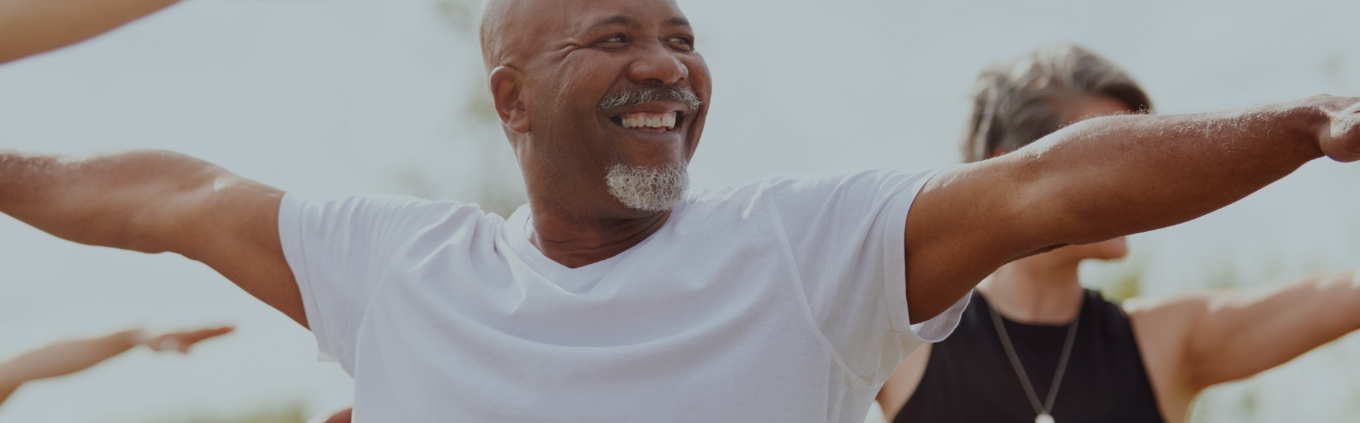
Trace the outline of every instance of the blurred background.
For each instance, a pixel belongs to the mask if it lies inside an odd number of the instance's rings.
[[[321,194],[386,192],[474,201],[503,215],[525,201],[518,171],[488,101],[475,35],[478,0],[190,0],[85,44],[0,67],[0,148],[61,153],[88,153],[147,148],[170,149],[204,159],[284,190]],[[1085,1],[679,0],[699,33],[698,45],[715,75],[715,93],[703,143],[691,167],[696,187],[738,184],[773,173],[803,173],[846,168],[925,169],[955,164],[971,81],[982,67],[1044,45],[1074,41],[1114,60],[1145,85],[1160,113],[1211,111],[1326,93],[1360,95],[1360,1],[1295,0],[1291,2],[1207,0]],[[204,344],[185,358],[137,351],[78,375],[26,385],[0,409],[0,422],[296,422],[350,403],[352,380],[334,363],[317,363],[315,340],[303,328],[246,295],[209,268],[176,255],[148,255],[68,244],[0,215],[0,359],[66,337],[94,335],[136,325],[167,329],[236,322],[239,332]],[[1134,254],[1123,262],[1082,268],[1089,285],[1119,298],[1281,282],[1314,271],[1348,270],[1360,264],[1360,166],[1319,161],[1236,205],[1191,223],[1131,238]],[[1194,422],[1352,421],[1360,412],[1360,337],[1350,336],[1252,379],[1211,389],[1195,405]]]

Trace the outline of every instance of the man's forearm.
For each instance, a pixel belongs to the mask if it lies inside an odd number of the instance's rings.
[[[0,152],[0,211],[46,232],[74,242],[150,253],[173,252],[206,264],[253,295],[306,326],[301,295],[282,251],[277,220],[284,192],[232,174],[219,167],[191,157],[165,151],[138,151],[79,159]]]
[[[177,202],[193,192],[210,189],[216,176],[225,172],[204,162],[174,153],[153,151],[139,151],[82,159],[0,152],[0,212],[64,239],[86,244],[150,252],[169,251],[177,229],[175,214],[182,211]]]
[[[912,323],[923,321],[942,312],[993,271],[1007,262],[1057,246],[1090,243],[1164,227],[1191,220],[1234,202],[1291,173],[1310,160],[1326,155],[1345,161],[1360,159],[1360,117],[1354,106],[1358,99],[1320,97],[1237,112],[1191,115],[1132,115],[1090,119],[1062,130],[1012,154],[949,170],[931,181],[918,197],[907,223],[907,293]]]
[[[178,0],[0,0],[0,63],[6,62],[66,46],[106,32],[124,24],[174,4]]]
[[[1031,214],[1041,220],[1038,225],[1048,236],[1036,237],[1040,248],[1056,244],[1088,243],[1169,226],[1191,220],[1232,203],[1289,174],[1307,162],[1324,155],[1317,136],[1329,123],[1328,110],[1343,108],[1354,100],[1320,98],[1245,111],[1195,115],[1141,116],[1121,116],[1093,119],[1070,127],[1041,142],[1002,159],[1012,161],[1015,179],[1030,183],[1017,185],[1026,201],[1018,205],[1023,209],[1047,212]]]

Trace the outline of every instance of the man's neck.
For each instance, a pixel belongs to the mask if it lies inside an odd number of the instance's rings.
[[[1051,261],[1041,255],[1017,261],[1002,267],[979,285],[978,289],[1002,316],[1019,323],[1057,325],[1065,324],[1075,317],[1080,310],[1084,293],[1078,278],[1078,261]]]
[[[624,252],[646,239],[661,228],[669,218],[670,211],[657,212],[629,218],[602,218],[584,217],[541,211],[531,205],[532,217],[526,231],[530,241],[545,256],[569,268],[576,268],[602,261]]]

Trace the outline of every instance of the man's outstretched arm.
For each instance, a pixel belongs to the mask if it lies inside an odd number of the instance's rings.
[[[283,253],[278,232],[278,212],[283,192],[239,177],[206,162],[170,152],[140,151],[82,159],[0,152],[0,211],[46,232],[79,243],[152,253],[175,252],[208,265],[254,296],[277,309],[306,327],[307,323],[300,293]]]
[[[1188,115],[1130,115],[1090,119],[1057,132],[1017,152],[993,159],[955,168],[935,178],[918,196],[906,225],[907,289],[911,321],[921,322],[941,313],[997,268],[1010,261],[1057,246],[1089,243],[1168,226],[1191,220],[1232,203],[1285,176],[1307,162],[1325,155],[1344,162],[1360,159],[1360,109],[1355,98],[1319,97],[1236,112]]]
[[[162,9],[179,0],[0,0],[0,64],[59,48],[85,40]]]

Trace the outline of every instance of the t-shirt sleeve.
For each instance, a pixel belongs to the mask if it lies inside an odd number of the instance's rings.
[[[966,296],[941,315],[916,325],[910,323],[906,298],[905,228],[911,206],[918,193],[938,171],[911,173],[887,171],[860,171],[777,178],[771,181],[767,190],[774,204],[798,270],[799,278],[813,316],[823,335],[850,369],[867,382],[881,384],[907,355],[924,343],[942,341],[954,330],[967,303]]]
[[[380,288],[381,274],[397,250],[419,232],[459,205],[391,195],[362,195],[332,198],[314,198],[288,193],[282,201],[279,214],[279,232],[284,254],[300,289],[309,326],[317,340],[321,360],[338,361],[348,370],[352,368],[354,347],[359,325],[375,292]]]

